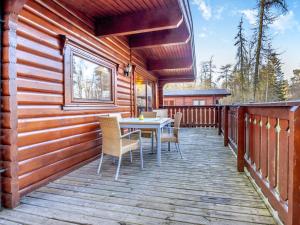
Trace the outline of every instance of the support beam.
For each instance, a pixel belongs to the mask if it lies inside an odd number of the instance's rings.
[[[169,83],[182,82],[191,82],[195,80],[195,78],[193,74],[185,74],[187,75],[182,74],[184,75],[180,75],[166,76],[159,76],[159,80],[165,82]]]
[[[24,5],[26,4],[27,0],[5,0],[1,2],[3,9],[3,18],[2,47],[2,77],[1,84],[2,88],[1,101],[2,110],[1,108],[2,119],[0,123],[0,141],[2,166],[6,170],[2,175],[2,202],[4,207],[13,208],[17,206],[20,202],[19,184],[18,173],[19,169],[18,158],[18,150],[17,139],[18,135],[17,94],[17,83],[16,79],[17,75],[16,70],[17,54],[16,46],[17,48],[17,38],[18,16]]]
[[[300,219],[299,215],[300,209],[300,197],[299,193],[300,185],[300,106],[294,106],[290,109],[289,116],[290,125],[289,130],[290,130],[289,135],[289,145],[290,147],[288,157],[289,167],[288,165],[289,170],[288,175],[289,175],[288,180],[289,184],[288,195],[288,218],[287,225],[300,225]]]
[[[150,32],[149,33],[132,35],[129,38],[129,44],[131,48],[135,49],[150,48],[160,46],[178,45],[183,44],[187,44],[190,40],[190,34],[187,28],[183,22],[179,27],[175,29],[171,29],[162,31]]]
[[[167,9],[159,9],[143,11],[129,14],[99,18],[96,23],[96,36],[101,37],[116,36],[136,34],[163,30],[170,29],[178,28],[183,21],[183,16],[178,6],[174,6]]]
[[[240,172],[244,172],[244,168],[245,144],[245,109],[243,106],[239,106],[237,110],[238,122],[237,127],[238,125],[237,131],[238,129],[237,146],[237,171]]]
[[[148,60],[147,67],[148,70],[150,71],[154,71],[170,69],[189,69],[191,68],[193,64],[193,60],[191,58],[185,57],[187,58],[180,58],[166,59]]]

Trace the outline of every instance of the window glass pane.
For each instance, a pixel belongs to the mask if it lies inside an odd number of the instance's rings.
[[[138,84],[137,87],[137,103],[138,113],[143,112],[141,111],[146,111],[146,88],[145,84]]]
[[[205,105],[205,100],[193,100],[193,105],[196,106],[200,106]]]
[[[148,111],[152,111],[153,103],[153,98],[152,85],[148,84],[147,85],[147,95],[148,107]]]
[[[103,66],[87,60],[78,56],[73,55],[73,74],[72,78],[73,86],[73,99],[94,100],[112,101],[112,70]]]

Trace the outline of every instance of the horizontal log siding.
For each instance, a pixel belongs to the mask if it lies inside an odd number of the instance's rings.
[[[75,17],[57,6],[57,12],[51,12],[52,8],[46,9],[45,7],[48,1],[29,1],[19,16],[19,26],[17,32],[18,37],[17,46],[17,81],[18,121],[18,161],[19,191],[22,196],[50,180],[53,180],[83,163],[91,160],[98,156],[101,150],[101,133],[97,119],[97,115],[112,112],[120,112],[125,116],[130,116],[134,107],[133,97],[134,91],[133,79],[122,76],[123,70],[129,59],[129,49],[126,39],[108,38],[99,40],[92,35],[90,30],[74,26],[70,21],[78,21]],[[120,65],[119,67],[116,87],[117,93],[116,97],[117,107],[104,110],[66,111],[62,110],[64,100],[63,85],[64,78],[63,71],[63,58],[61,54],[58,34],[66,34],[83,43],[88,47],[94,48],[105,57]],[[145,65],[143,58],[137,54],[133,54],[133,59],[139,73],[148,77],[153,76],[143,69]],[[68,19],[61,17],[68,14]],[[10,189],[7,185],[4,189]]]

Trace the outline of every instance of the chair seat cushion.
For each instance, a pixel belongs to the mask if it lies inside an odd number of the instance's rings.
[[[134,150],[139,148],[139,140],[129,139],[122,139],[122,153],[125,153],[131,150]]]
[[[177,140],[176,136],[172,133],[168,134],[170,133],[163,133],[161,136],[161,142],[177,142]]]

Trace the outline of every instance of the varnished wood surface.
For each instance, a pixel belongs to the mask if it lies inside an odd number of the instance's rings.
[[[108,38],[101,40],[95,37],[89,28],[82,25],[78,18],[59,7],[52,1],[39,1],[29,0],[21,11],[18,20],[15,55],[16,59],[16,90],[15,101],[11,101],[16,109],[11,111],[15,114],[14,121],[16,127],[15,142],[16,155],[14,160],[9,154],[4,154],[3,158],[12,169],[7,171],[4,175],[4,181],[3,190],[5,194],[14,192],[16,196],[25,194],[73,169],[78,165],[94,158],[100,153],[101,135],[98,119],[98,115],[115,112],[122,113],[123,117],[132,116],[135,107],[133,99],[134,93],[133,78],[123,76],[124,65],[128,63],[130,56],[127,40],[123,38]],[[107,106],[103,109],[71,110],[63,110],[64,102],[64,89],[63,58],[60,38],[60,34],[66,34],[69,39],[78,43],[85,50],[107,59],[113,63],[119,64],[116,83],[116,106]],[[157,79],[146,70],[145,58],[136,53],[132,53],[132,62],[137,66],[136,70],[139,75],[150,77],[153,81]],[[9,161],[14,161],[15,169],[10,165]],[[7,135],[13,137],[7,129]],[[5,206],[11,206],[4,201]],[[12,138],[5,138],[11,142]]]
[[[236,172],[236,159],[228,148],[223,146],[223,140],[221,136],[217,136],[217,129],[190,128],[181,130],[182,138],[182,151],[184,155],[183,161],[172,145],[172,152],[166,151],[167,145],[163,146],[161,167],[156,166],[156,155],[150,154],[150,144],[144,144],[144,170],[140,171],[138,152],[134,152],[134,162],[130,163],[129,156],[125,156],[122,163],[119,180],[115,183],[113,176],[116,168],[109,157],[105,158],[101,177],[96,174],[98,160],[91,163],[45,186],[22,198],[20,206],[13,210],[5,210],[0,213],[0,224],[114,224],[225,224],[229,225],[244,224],[274,224],[273,218],[245,175],[240,173]]]

